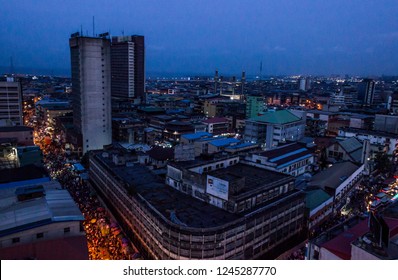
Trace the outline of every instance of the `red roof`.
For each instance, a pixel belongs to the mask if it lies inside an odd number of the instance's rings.
[[[368,224],[368,218],[353,227],[343,232],[334,238],[323,244],[322,248],[323,247],[334,254],[342,259],[347,260],[351,260],[351,243],[361,236],[369,231]]]
[[[87,242],[85,236],[74,236],[72,237],[49,240],[25,244],[3,248],[0,251],[0,259],[5,260],[26,259],[49,260],[89,260]]]
[[[214,117],[216,118],[211,118],[204,121],[202,122],[209,124],[220,123],[224,123],[228,122],[228,119],[220,117]]]

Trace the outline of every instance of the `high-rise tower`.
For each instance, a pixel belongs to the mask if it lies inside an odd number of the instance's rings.
[[[372,105],[373,103],[375,92],[375,81],[371,79],[365,79],[359,84],[358,89],[358,100],[364,105]]]
[[[127,100],[138,100],[142,103],[146,102],[145,89],[145,57],[144,36],[133,35],[131,36],[124,36],[112,37],[111,54],[111,68],[112,80],[111,84],[112,100],[116,102],[123,102]]]
[[[72,86],[73,122],[78,138],[79,145],[82,147],[84,153],[91,150],[100,149],[104,146],[112,143],[111,114],[111,43],[109,38],[104,33],[102,37],[86,37],[82,36],[78,33],[73,33],[69,41],[71,56]]]

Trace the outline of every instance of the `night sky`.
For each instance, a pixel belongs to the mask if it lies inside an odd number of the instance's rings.
[[[268,0],[223,0],[201,1],[181,0],[103,1],[99,0],[37,1],[0,1],[0,66],[8,70],[12,56],[15,71],[23,68],[48,69],[69,74],[70,65],[68,39],[71,33],[79,31],[82,24],[84,33],[93,34],[92,20],[95,16],[95,34],[109,31],[113,35],[144,35],[146,42],[146,69],[149,76],[156,73],[173,74],[212,74],[217,68],[221,75],[239,74],[244,69],[250,76],[259,74],[261,60],[263,65],[262,75],[299,74],[327,75],[334,74],[369,75],[398,75],[398,1],[342,0],[332,1]]]

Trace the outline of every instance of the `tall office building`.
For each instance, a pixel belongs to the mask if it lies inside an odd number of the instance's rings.
[[[358,100],[364,105],[372,105],[373,103],[374,98],[375,94],[375,81],[371,79],[364,79],[360,84],[358,87]]]
[[[20,82],[16,82],[13,78],[7,78],[6,81],[0,81],[0,126],[17,125],[23,125],[23,121],[22,114],[23,110],[22,105],[22,93],[21,86]]]
[[[111,117],[111,43],[109,38],[104,37],[83,37],[78,33],[74,33],[69,40],[71,56],[73,106],[73,123],[78,136],[78,141],[84,153],[91,150],[102,149],[104,145],[111,144],[112,140]]]
[[[145,59],[144,36],[133,35],[131,36],[124,36],[112,37],[111,56],[111,70],[112,80],[111,84],[112,100],[116,102],[137,99],[143,103],[146,101],[145,94]]]

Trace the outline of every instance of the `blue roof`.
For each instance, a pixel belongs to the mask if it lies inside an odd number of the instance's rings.
[[[290,156],[301,153],[302,152],[307,151],[307,149],[306,148],[302,148],[297,150],[296,150],[285,154],[271,159],[268,161],[273,162],[274,162]]]
[[[188,140],[194,140],[199,139],[206,136],[207,137],[213,136],[211,135],[213,134],[206,132],[196,132],[198,133],[188,134],[184,134],[180,136]]]
[[[312,155],[310,154],[305,155],[303,156],[290,161],[282,164],[278,166],[278,168],[282,168],[287,166],[295,162],[308,158],[312,157]]]
[[[240,141],[240,140],[233,138],[225,138],[227,139],[222,139],[214,140],[208,143],[214,146],[219,147],[227,146],[234,143],[239,143]]]
[[[248,143],[243,143],[228,147],[230,149],[237,149],[241,148],[250,147],[250,146],[254,147],[258,146],[258,144],[250,143],[246,142]]]
[[[75,163],[77,164],[73,164],[74,169],[77,171],[83,171],[86,169],[79,163]]]

